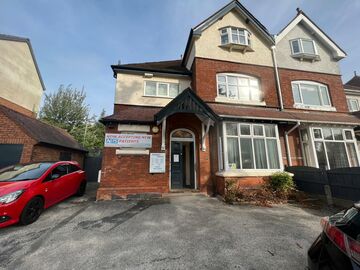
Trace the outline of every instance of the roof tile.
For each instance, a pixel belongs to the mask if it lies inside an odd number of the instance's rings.
[[[0,105],[0,112],[4,113],[5,115],[24,129],[28,134],[32,138],[39,142],[58,146],[72,149],[82,151],[86,151],[71,135],[64,130],[50,125],[43,122],[39,120],[22,114]]]

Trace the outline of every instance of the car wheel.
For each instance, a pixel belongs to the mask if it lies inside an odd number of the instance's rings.
[[[80,185],[78,190],[76,194],[76,195],[80,197],[84,195],[86,190],[86,186],[87,184],[84,180]]]
[[[23,225],[28,225],[36,221],[40,216],[44,208],[44,203],[43,199],[39,197],[34,197],[36,198],[31,199],[24,208],[20,217],[20,223]]]

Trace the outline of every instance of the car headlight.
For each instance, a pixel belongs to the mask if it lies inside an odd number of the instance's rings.
[[[19,190],[14,192],[13,192],[5,195],[1,197],[0,198],[0,204],[5,204],[10,203],[14,201],[20,197],[20,195],[25,191],[23,190]]]

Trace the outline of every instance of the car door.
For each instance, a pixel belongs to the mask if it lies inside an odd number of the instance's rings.
[[[68,170],[68,174],[66,179],[67,185],[67,192],[68,196],[70,196],[76,193],[80,185],[81,180],[82,176],[82,172],[79,167],[76,166],[72,164],[68,164],[67,166]]]
[[[43,182],[44,194],[45,198],[46,206],[47,207],[56,203],[62,199],[64,195],[63,187],[64,183],[63,178],[67,174],[67,170],[66,166],[62,165],[58,165],[51,171]]]

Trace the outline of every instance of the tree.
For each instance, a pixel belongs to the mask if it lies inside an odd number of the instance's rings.
[[[80,91],[70,85],[65,88],[61,85],[56,93],[45,94],[44,106],[41,108],[39,116],[41,120],[55,126],[65,129],[92,154],[97,154],[103,147],[104,142],[105,128],[103,124],[98,121],[105,116],[105,110],[103,110],[98,118],[96,115],[89,117],[89,106],[85,103],[86,95],[83,89]]]
[[[81,91],[76,89],[69,85],[66,88],[61,84],[57,92],[48,94],[45,94],[44,104],[40,111],[40,119],[50,124],[57,126],[66,130],[71,133],[72,130],[80,125],[84,124],[87,120],[89,112],[89,106],[85,103],[86,95],[83,88]]]
[[[104,144],[105,128],[103,124],[98,121],[105,116],[105,110],[102,110],[101,114],[97,119],[95,115],[82,124],[73,129],[71,133],[87,150],[89,150],[90,154],[93,155],[99,154],[100,150],[103,148]]]

